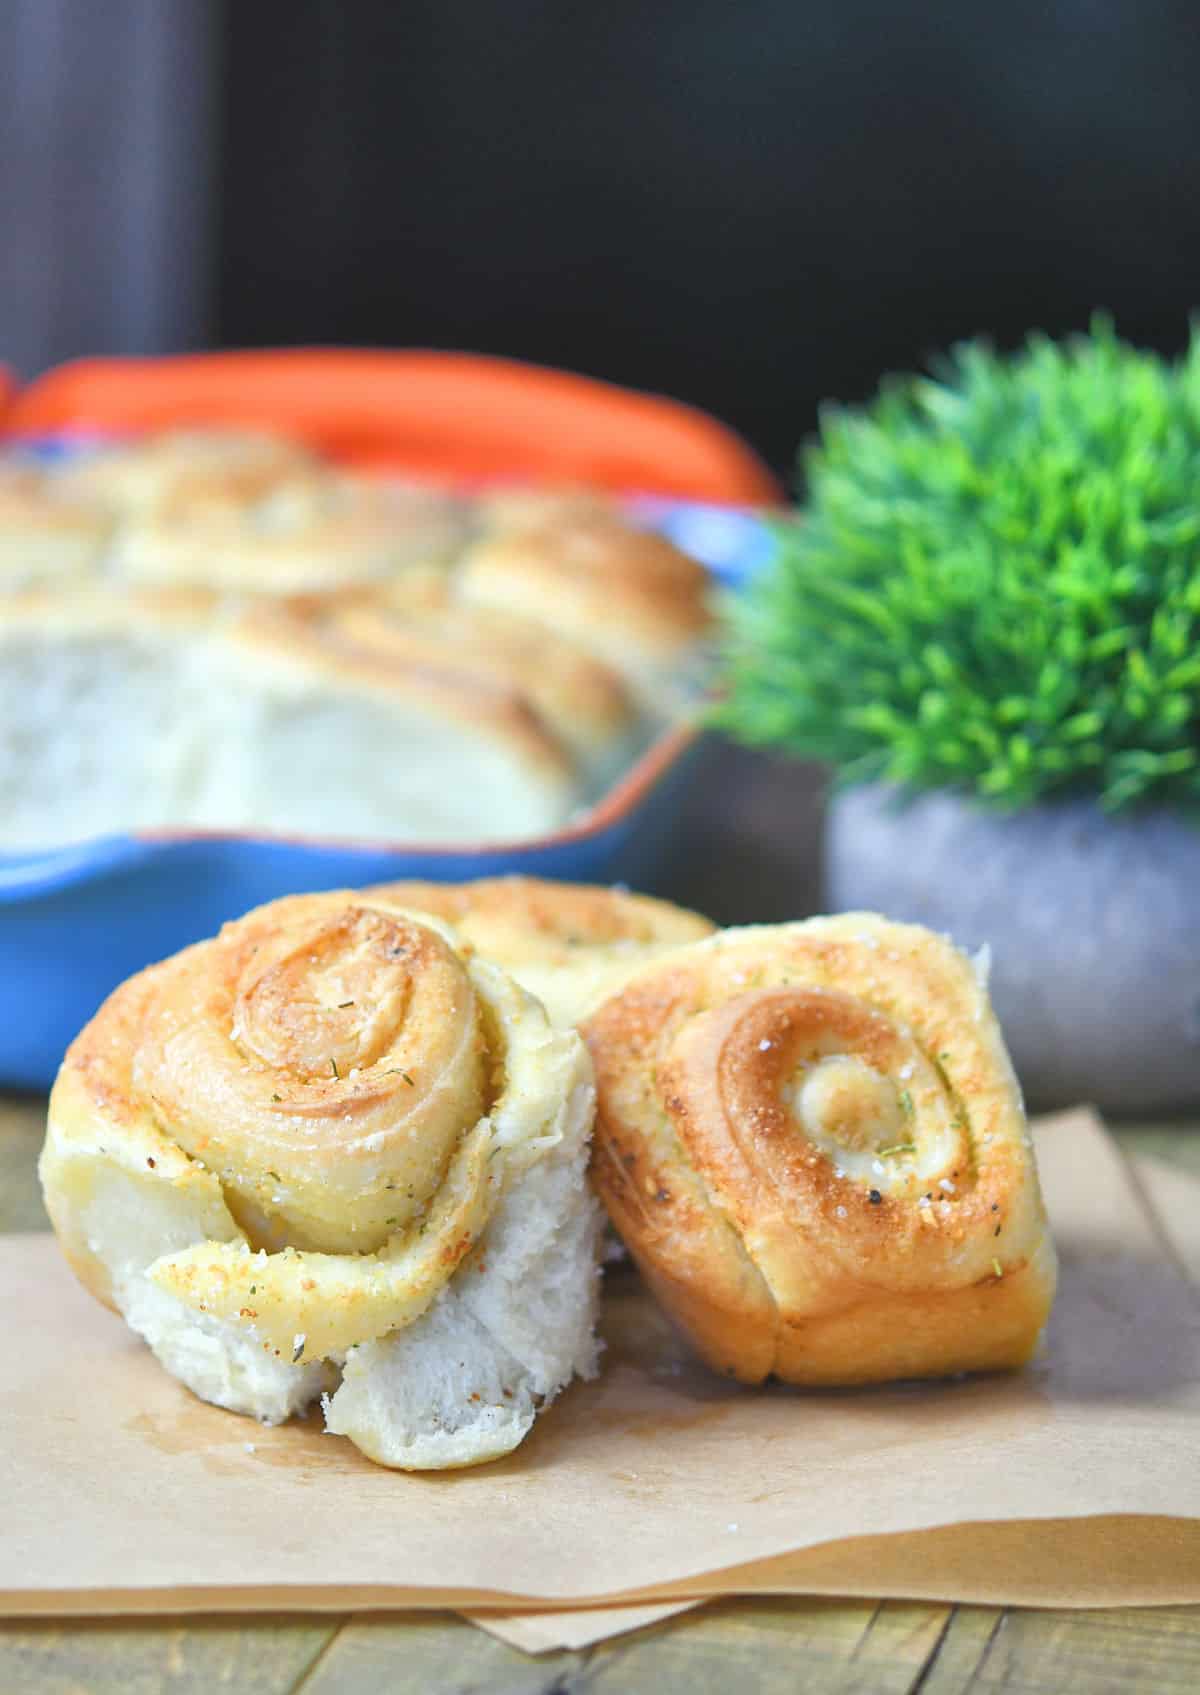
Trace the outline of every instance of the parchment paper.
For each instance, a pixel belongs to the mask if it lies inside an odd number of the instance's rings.
[[[43,1614],[431,1607],[488,1610],[488,1625],[533,1648],[557,1645],[552,1620],[510,1615],[565,1609],[560,1640],[574,1644],[642,1622],[640,1610],[733,1592],[828,1593],[1085,1606],[1200,1601],[1200,1299],[1185,1275],[1200,1186],[1157,1169],[1153,1204],[1093,1116],[1076,1112],[1038,1128],[1039,1157],[1064,1269],[1046,1354],[1020,1375],[839,1393],[741,1390],[695,1366],[629,1271],[613,1278],[606,1299],[607,1355],[600,1380],[568,1391],[509,1460],[462,1474],[406,1476],[379,1469],[313,1422],[268,1430],[195,1401],[72,1279],[49,1237],[0,1238],[0,1333],[6,1345],[0,1404],[0,1613]],[[1164,1239],[1164,1213],[1183,1242]]]

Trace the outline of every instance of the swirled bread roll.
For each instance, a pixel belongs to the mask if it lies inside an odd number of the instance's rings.
[[[571,505],[539,522],[505,524],[466,551],[456,577],[459,595],[472,603],[500,608],[551,626],[618,669],[650,709],[668,714],[676,710],[699,673],[703,641],[710,629],[709,582],[703,567],[660,535],[641,530],[598,508]]]
[[[326,767],[344,812],[373,817],[372,832],[436,842],[484,837],[501,840],[551,829],[562,823],[583,795],[582,773],[522,690],[440,654],[407,663],[347,644],[321,615],[298,614],[296,601],[262,601],[245,610],[223,637],[234,666],[282,704],[262,717],[256,709],[234,741],[253,750],[257,788],[246,795],[270,793],[275,814],[292,818],[300,828],[319,828],[315,815],[332,816],[328,797],[296,787],[295,769]],[[272,757],[261,756],[263,735],[295,745],[293,759],[272,778]],[[339,726],[334,713],[343,703],[351,709]],[[302,740],[308,739],[314,753],[306,758]]]
[[[573,1026],[647,962],[683,944],[711,935],[716,926],[699,914],[663,901],[624,890],[513,875],[453,884],[411,880],[382,886],[375,893],[447,921],[485,957],[496,961],[541,1000],[558,1027]]]
[[[580,765],[590,786],[598,790],[631,760],[640,740],[641,721],[617,672],[569,641],[553,637],[543,625],[491,608],[473,607],[456,600],[441,572],[413,570],[388,589],[297,597],[284,604],[297,630],[352,659],[356,655],[435,685],[447,681],[465,695],[497,694],[523,701]]]
[[[82,497],[73,497],[61,489],[52,474],[32,462],[0,459],[0,589],[10,590],[76,580],[99,568],[111,527],[110,519],[100,506]]]
[[[868,913],[730,931],[678,952],[641,973],[583,1026],[597,1071],[598,1105],[594,1182],[615,1224],[657,1296],[712,1367],[753,1384],[771,1375],[798,1384],[849,1385],[1020,1365],[1032,1352],[1052,1304],[1056,1265],[1017,1084],[982,983],[971,963],[942,937]]]
[[[572,1373],[592,1370],[597,1213],[583,1179],[594,1100],[588,1056],[575,1032],[553,1032],[541,1007],[493,964],[473,958],[446,927],[377,896],[340,893],[287,898],[262,908],[123,985],[70,1048],[53,1090],[40,1170],[48,1210],[66,1256],[90,1292],[122,1313],[166,1367],[205,1400],[276,1423],[324,1392],[327,1424],[383,1464],[414,1468],[469,1465],[511,1450]]]

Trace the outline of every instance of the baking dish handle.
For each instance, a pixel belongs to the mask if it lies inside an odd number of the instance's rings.
[[[785,497],[774,475],[749,445],[715,417],[684,403],[566,371],[493,356],[428,350],[309,347],[215,352],[146,358],[95,358],[59,365],[13,396],[3,423],[11,435],[34,436],[78,432],[108,435],[184,426],[222,425],[283,430],[342,463],[472,484],[491,481],[584,482],[607,488],[736,505],[773,506]]]

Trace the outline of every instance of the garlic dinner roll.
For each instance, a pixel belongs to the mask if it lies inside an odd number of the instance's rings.
[[[123,984],[70,1048],[52,1093],[40,1171],[49,1213],[67,1258],[86,1287],[125,1316],[167,1369],[205,1400],[276,1423],[323,1393],[327,1424],[381,1463],[414,1469],[473,1464],[511,1450],[572,1373],[593,1369],[598,1213],[584,1178],[595,1091],[578,1034],[551,1030],[543,1008],[494,965],[472,957],[444,924],[378,896],[339,893],[283,898]]]
[[[321,622],[297,616],[287,601],[265,599],[232,609],[213,591],[152,589],[106,594],[98,585],[87,591],[0,595],[0,668],[7,710],[0,717],[0,848],[18,851],[115,831],[158,827],[267,830],[449,842],[529,836],[560,826],[584,797],[581,770],[524,696],[487,678],[467,676],[452,657],[404,666],[329,638]]]
[[[413,570],[389,588],[296,598],[291,604],[293,615],[350,655],[361,654],[422,678],[455,679],[469,694],[500,690],[524,700],[545,726],[582,766],[594,789],[612,779],[635,754],[642,724],[618,673],[581,648],[550,633],[545,626],[491,607],[475,607],[456,601],[442,572]]]
[[[663,901],[624,890],[513,875],[457,884],[410,881],[381,886],[375,893],[446,920],[485,957],[499,963],[543,1002],[555,1023],[563,1028],[578,1022],[640,967],[668,950],[712,934],[716,926],[701,915]]]
[[[466,552],[458,569],[457,588],[461,598],[532,618],[564,634],[621,671],[645,705],[668,714],[676,710],[699,674],[702,642],[710,630],[709,580],[704,568],[661,535],[635,528],[614,514],[581,503],[551,510],[543,521],[503,523]]]
[[[251,746],[265,733],[293,743],[295,763],[337,790],[348,819],[375,811],[374,831],[412,840],[418,829],[426,840],[504,839],[556,828],[584,797],[583,773],[525,692],[497,675],[471,669],[450,650],[427,649],[422,656],[382,653],[347,640],[323,609],[321,596],[261,600],[246,609],[225,632],[225,653],[261,688],[288,704],[265,725],[249,715],[243,740]],[[296,785],[294,768],[258,776],[259,792],[271,794],[273,808],[289,827],[305,827],[306,796]],[[318,815],[330,813],[327,795],[306,798]],[[342,700],[353,707],[338,724],[329,708]]]
[[[1021,1365],[1035,1347],[1053,1298],[1056,1264],[1017,1084],[982,982],[971,962],[939,936],[866,913],[730,931],[676,952],[641,972],[583,1026],[597,1072],[598,1110],[592,1180],[653,1291],[713,1367],[749,1383],[772,1375],[797,1384],[849,1385]]]

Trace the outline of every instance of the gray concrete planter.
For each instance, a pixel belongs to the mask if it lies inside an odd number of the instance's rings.
[[[1089,802],[1061,802],[1005,816],[984,812],[947,793],[931,791],[898,808],[893,790],[873,785],[832,796],[827,818],[825,903],[829,909],[871,909],[947,932],[964,948],[990,943],[993,955],[992,992],[1016,1066],[1032,1107],[1088,1101],[1111,1111],[1145,1115],[1200,1107],[1200,827],[1172,813],[1110,818]]]

